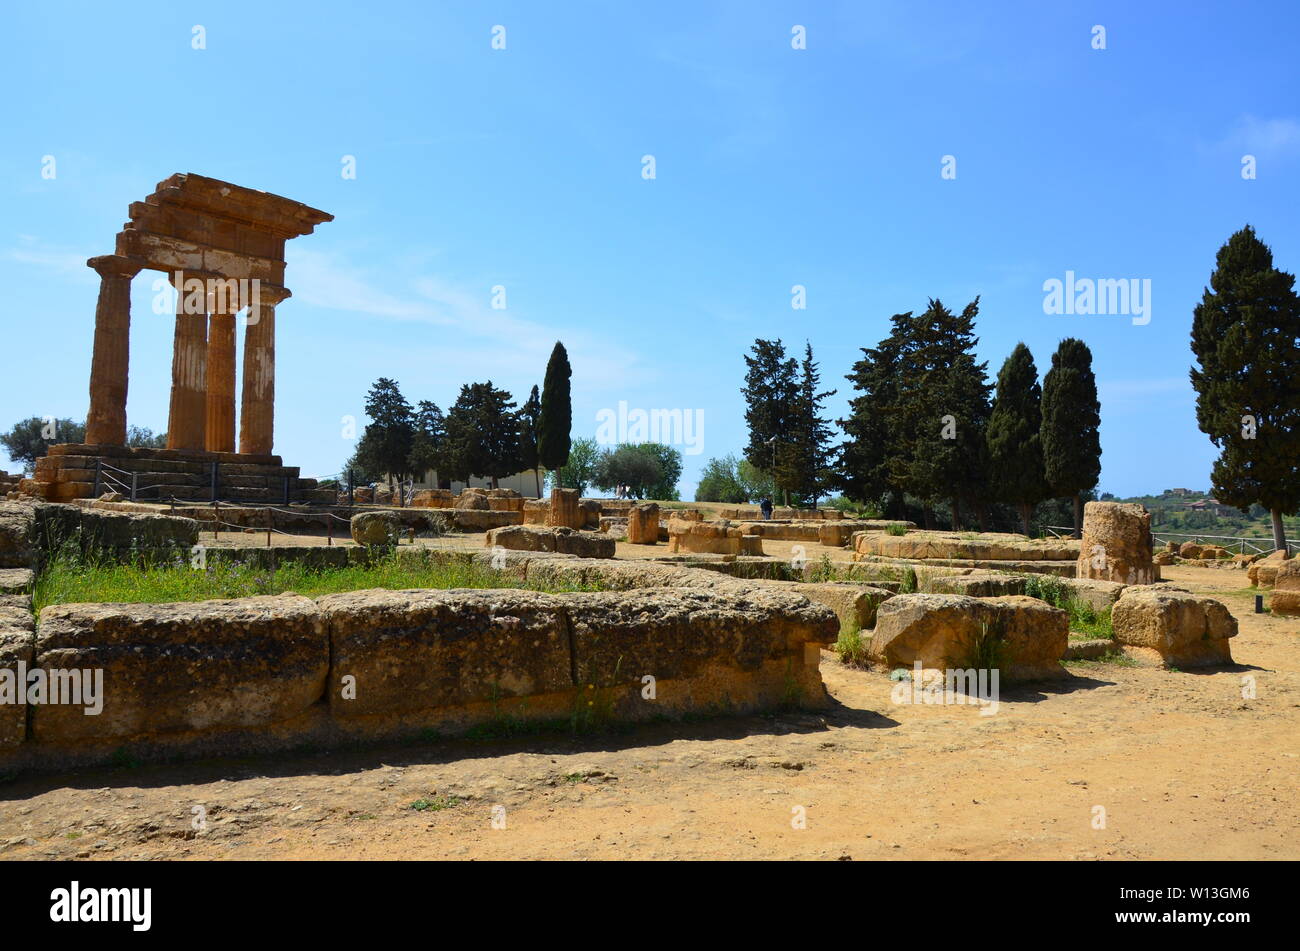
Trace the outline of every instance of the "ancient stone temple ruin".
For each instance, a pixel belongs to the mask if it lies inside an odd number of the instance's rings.
[[[87,497],[109,489],[147,499],[283,501],[333,497],[273,455],[276,307],[291,295],[284,283],[286,240],[309,233],[333,216],[290,199],[193,174],[173,174],[143,201],[130,204],[129,219],[117,236],[115,253],[89,259],[101,280],[96,310],[85,444],[54,444],[37,463],[34,478],[23,483],[26,492],[54,500]],[[126,447],[131,280],[144,269],[164,271],[177,294],[166,450]],[[246,311],[238,424],[236,431],[236,316]]]

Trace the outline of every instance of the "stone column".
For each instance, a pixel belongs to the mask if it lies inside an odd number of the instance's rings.
[[[205,449],[214,452],[235,452],[235,366],[236,360],[235,313],[212,312],[209,319],[206,374],[206,416]]]
[[[275,306],[291,295],[287,289],[259,283],[250,306],[246,329],[243,360],[239,442],[239,453],[245,454],[268,455],[272,453],[274,422],[275,344]]]
[[[207,311],[205,293],[186,294],[184,286],[177,286],[177,301],[167,448],[201,450],[205,449],[206,411]],[[168,275],[175,286],[177,282],[174,275]]]
[[[96,308],[92,363],[90,379],[90,406],[87,419],[85,440],[86,444],[122,446],[126,441],[126,407],[128,387],[130,310],[130,282],[143,266],[139,262],[121,255],[105,255],[89,259],[86,264],[95,269],[102,279]]]

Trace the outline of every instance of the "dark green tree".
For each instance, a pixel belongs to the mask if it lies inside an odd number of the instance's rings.
[[[704,465],[695,495],[695,501],[716,502],[739,504],[749,501],[745,488],[741,482],[737,470],[740,461],[733,455],[729,454],[721,458],[711,458]]]
[[[675,448],[661,443],[647,442],[631,446],[637,451],[654,457],[659,465],[660,477],[645,487],[647,493],[642,497],[663,501],[679,501],[677,484],[681,477],[683,466],[682,453]]]
[[[538,387],[534,384],[528,398],[519,411],[519,458],[521,470],[534,470],[537,496],[541,496],[539,448],[539,429],[541,406]]]
[[[611,491],[619,484],[626,485],[634,498],[647,498],[651,488],[662,481],[664,477],[660,462],[655,454],[640,447],[624,444],[603,452],[596,463],[593,475],[593,483],[604,491]]]
[[[601,454],[597,441],[590,437],[580,437],[572,441],[568,461],[561,470],[552,470],[547,474],[552,488],[565,486],[578,489],[580,495],[592,481],[595,468]]]
[[[860,502],[873,503],[888,495],[891,503],[884,508],[892,515],[900,514],[902,498],[890,478],[888,463],[896,448],[897,434],[887,422],[898,397],[899,369],[904,350],[909,346],[911,312],[894,315],[891,319],[891,333],[873,348],[862,348],[863,358],[855,363],[846,378],[857,394],[849,402],[849,416],[839,421],[847,439],[840,447],[837,465],[840,489],[850,498]]]
[[[1045,478],[1054,497],[1072,499],[1075,538],[1082,537],[1083,494],[1097,486],[1101,470],[1099,433],[1100,409],[1090,350],[1084,342],[1075,338],[1066,338],[1060,342],[1042,384],[1042,420],[1041,439]]]
[[[886,413],[885,422],[895,433],[887,470],[895,487],[923,501],[927,524],[930,519],[929,506],[943,499],[951,505],[954,527],[961,525],[961,503],[976,503],[976,514],[983,522],[984,510],[982,503],[987,491],[985,435],[990,410],[986,363],[976,361],[974,324],[980,302],[977,297],[957,315],[934,298],[925,312],[902,325],[906,334],[899,355],[896,396]]]
[[[1300,511],[1300,302],[1294,288],[1295,275],[1274,268],[1272,253],[1248,224],[1219,249],[1210,282],[1194,312],[1190,344],[1198,364],[1190,369],[1191,381],[1197,393],[1197,419],[1199,427],[1221,451],[1211,473],[1213,493],[1220,501],[1244,510],[1256,502],[1270,511],[1275,548],[1287,548],[1283,516]]]
[[[444,455],[451,479],[467,482],[469,477],[482,477],[490,479],[493,488],[497,488],[499,478],[516,473],[520,468],[518,423],[515,404],[509,392],[495,388],[490,380],[484,383],[473,383],[462,386],[458,399],[446,416],[447,435]]]
[[[747,369],[744,386],[741,391],[746,403],[746,420],[750,437],[743,456],[755,467],[771,473],[777,487],[784,493],[787,505],[791,491],[796,493],[801,479],[798,448],[793,441],[795,434],[795,410],[798,398],[797,361],[787,357],[781,339],[773,341],[756,339],[751,349],[752,355],[744,355]]]
[[[1031,352],[1023,343],[1018,343],[998,374],[996,394],[987,428],[989,481],[994,498],[1016,506],[1020,514],[1023,534],[1030,535],[1030,520],[1035,506],[1050,495],[1045,476],[1040,432],[1042,427],[1041,390]]]
[[[356,451],[357,460],[363,460],[362,468],[377,469],[389,478],[391,484],[393,479],[401,480],[411,473],[410,456],[415,434],[415,417],[411,406],[403,396],[397,383],[389,378],[380,378],[370,389],[365,404],[365,411],[372,421],[365,429]]]
[[[561,342],[557,341],[549,360],[544,378],[538,427],[538,457],[542,466],[553,471],[562,469],[567,463],[571,445],[572,414],[571,395],[571,369],[566,350]]]
[[[414,417],[414,431],[409,459],[409,469],[418,477],[431,470],[438,470],[442,468],[440,455],[446,436],[446,427],[444,415],[438,406],[433,402],[423,400],[418,403]],[[444,477],[439,470],[438,476],[440,480]]]
[[[800,373],[792,415],[790,441],[797,459],[794,493],[800,503],[815,505],[831,486],[832,474],[830,465],[832,426],[821,414],[824,401],[837,393],[836,389],[819,393],[820,373],[810,343],[806,341],[805,355],[800,365]]]
[[[24,473],[29,475],[33,472],[36,459],[46,455],[49,445],[61,443],[84,443],[85,425],[70,418],[48,420],[34,416],[15,423],[8,433],[0,434],[0,443],[11,460],[22,466]]]

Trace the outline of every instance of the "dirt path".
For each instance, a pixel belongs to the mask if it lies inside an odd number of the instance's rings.
[[[1241,622],[1233,669],[1191,674],[1092,663],[1072,665],[1073,679],[1047,688],[1004,692],[999,713],[983,717],[974,706],[895,705],[886,675],[847,669],[824,653],[824,675],[836,705],[824,714],[732,719],[645,728],[596,738],[557,737],[383,748],[354,753],[102,770],[0,784],[0,858],[879,858],[1300,858],[1300,623],[1253,613],[1243,571],[1165,568],[1167,579],[1222,598]],[[193,831],[194,806],[206,809],[206,831]],[[1243,677],[1255,677],[1256,699],[1242,699]],[[504,829],[492,827],[495,806],[504,807]],[[1095,828],[1097,806],[1105,809],[1105,828]],[[801,808],[807,827],[792,827]]]

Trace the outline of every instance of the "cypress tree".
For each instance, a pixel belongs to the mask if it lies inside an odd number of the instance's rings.
[[[544,379],[538,425],[538,457],[542,466],[555,473],[567,464],[571,445],[572,413],[570,386],[571,369],[565,348],[558,340],[549,359]]]
[[[1061,341],[1052,357],[1052,366],[1043,379],[1041,441],[1046,482],[1055,497],[1068,497],[1073,499],[1074,537],[1081,537],[1083,501],[1082,494],[1097,485],[1101,469],[1099,432],[1100,410],[1090,348],[1077,338],[1067,338]]]
[[[995,397],[987,429],[988,457],[990,486],[998,499],[1015,505],[1019,509],[1024,535],[1030,535],[1030,518],[1035,505],[1048,497],[1041,440],[1041,389],[1032,355],[1023,343],[1019,342],[999,372]]]
[[[1191,367],[1191,381],[1197,393],[1197,425],[1221,451],[1210,475],[1217,499],[1244,510],[1256,502],[1271,512],[1275,548],[1287,548],[1282,516],[1300,511],[1300,301],[1294,289],[1295,275],[1275,269],[1270,251],[1248,224],[1219,249],[1210,282],[1194,312],[1190,344],[1199,366]]]

